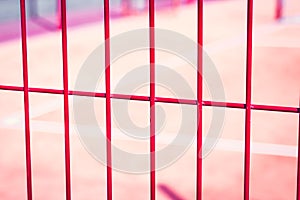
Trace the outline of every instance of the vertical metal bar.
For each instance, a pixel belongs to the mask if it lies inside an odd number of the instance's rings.
[[[198,16],[198,26],[197,24],[198,31],[197,36],[198,34],[197,42],[198,40],[198,50],[197,77],[197,181],[196,185],[197,184],[196,188],[197,188],[196,194],[197,200],[201,200],[202,198],[202,111],[203,89],[203,76],[202,78],[203,70],[203,51],[202,53],[203,45],[203,0],[198,0],[198,8],[197,12]]]
[[[245,122],[245,148],[244,169],[244,198],[245,200],[249,200],[250,196],[250,153],[251,153],[250,149],[251,141],[251,98],[252,70],[252,48],[253,42],[252,38],[253,20],[253,0],[248,0],[247,9],[247,40],[246,71],[246,101]]]
[[[21,28],[22,50],[22,54],[23,70],[23,74],[24,96],[24,104],[25,126],[25,138],[26,160],[26,164],[27,186],[27,199],[30,200],[32,199],[32,179],[31,158],[31,153],[30,132],[30,128],[29,107],[29,97],[28,76],[28,71],[27,50],[27,38],[26,15],[26,11],[25,0],[20,0],[21,22]]]
[[[106,144],[107,158],[107,199],[110,200],[112,199],[112,167],[111,169],[112,164],[111,143],[111,101],[110,80],[110,40],[109,42],[110,34],[110,21],[109,0],[104,0],[104,19],[105,51],[105,73],[106,95],[106,134],[107,140]]]
[[[276,0],[275,11],[275,18],[276,20],[280,20],[282,17],[283,4],[283,0]]]
[[[300,99],[299,99],[298,118],[298,150],[297,165],[297,184],[296,199],[299,200],[300,198],[300,193],[299,195],[300,191]]]
[[[156,177],[155,171],[156,167],[155,156],[155,0],[149,0],[149,24],[150,32],[149,30],[150,42],[150,47],[149,51],[150,55],[150,171],[151,169],[150,176],[150,189],[151,193],[150,194],[151,200],[155,200],[156,198]]]
[[[71,192],[70,161],[70,149],[69,128],[69,99],[68,92],[69,94],[68,83],[68,62],[67,41],[67,29],[66,8],[66,0],[61,0],[61,14],[62,36],[62,48],[63,70],[63,85],[64,91],[63,89],[64,103],[64,127],[65,149],[65,160],[66,192],[66,199],[69,200],[71,199]]]

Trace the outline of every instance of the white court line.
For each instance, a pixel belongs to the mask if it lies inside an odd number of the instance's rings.
[[[37,117],[42,115],[56,110],[62,107],[62,100],[60,99],[57,99],[53,100],[47,101],[37,105],[31,106],[29,111],[30,113],[30,119]],[[8,124],[15,124],[20,122],[24,120],[24,110],[19,110],[21,111],[14,112],[9,115],[1,120],[0,122],[2,122]]]
[[[297,146],[291,145],[286,145],[266,143],[252,142],[251,145],[251,151],[253,154],[266,155],[280,156],[287,157],[297,157]],[[43,132],[41,133],[59,134],[63,134],[64,130],[64,124],[59,122],[50,122],[44,121],[32,120],[30,125],[32,133]],[[244,152],[244,141],[241,140],[225,139],[220,138],[215,147],[216,150],[238,152]],[[138,141],[131,138],[122,133],[119,129],[113,128],[112,130],[114,137],[114,139],[118,140],[131,141]],[[1,129],[5,129],[16,130],[24,131],[24,123],[20,123],[11,125],[0,123]],[[157,141],[158,144],[169,144],[174,138],[168,135],[175,135],[171,133],[167,134],[159,135]],[[70,133],[75,135],[76,131],[76,127],[74,124],[70,124]],[[194,141],[193,145],[196,147],[196,143]],[[178,143],[177,145],[183,145]],[[204,141],[205,143],[205,136]]]

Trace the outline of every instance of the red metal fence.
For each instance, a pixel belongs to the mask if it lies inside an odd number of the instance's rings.
[[[250,181],[250,165],[251,143],[250,139],[251,131],[251,111],[256,110],[275,111],[280,112],[299,113],[299,135],[300,133],[300,108],[294,107],[263,105],[252,104],[251,98],[252,66],[252,49],[253,43],[252,39],[253,17],[253,0],[248,0],[247,9],[247,29],[246,84],[246,103],[240,103],[204,101],[202,97],[203,85],[203,78],[201,74],[203,70],[202,61],[203,53],[201,48],[198,49],[198,62],[197,89],[197,99],[195,100],[158,97],[155,94],[155,34],[153,29],[150,29],[150,42],[149,47],[150,61],[150,96],[133,96],[117,94],[111,94],[110,79],[110,44],[105,42],[105,63],[107,67],[105,71],[105,75],[106,93],[94,93],[82,91],[71,91],[68,87],[68,58],[67,35],[66,0],[61,0],[62,49],[63,67],[63,90],[29,87],[28,82],[27,42],[27,34],[25,6],[25,0],[20,0],[21,20],[22,49],[23,69],[23,87],[3,85],[0,85],[0,90],[23,91],[24,97],[25,132],[27,187],[27,196],[29,200],[32,200],[32,178],[30,133],[29,92],[36,93],[61,94],[64,98],[64,120],[65,162],[66,199],[71,200],[71,194],[70,156],[69,121],[69,95],[77,95],[97,97],[106,99],[106,137],[110,142],[111,138],[111,99],[117,98],[131,100],[150,101],[150,107],[154,106],[156,102],[189,104],[197,106],[198,113],[197,118],[198,125],[197,132],[197,155],[201,155],[202,135],[202,106],[215,106],[242,109],[245,109],[245,140],[244,163],[244,200],[250,199],[249,193]],[[112,200],[112,168],[110,167],[112,162],[112,155],[110,143],[107,143],[107,199]],[[151,169],[150,184],[150,195],[152,200],[156,199],[156,187],[155,154],[152,153],[150,160]],[[203,47],[203,0],[197,0],[198,12],[198,44]],[[110,17],[109,0],[104,0],[104,24],[105,40],[110,39]],[[197,199],[202,199],[202,159],[195,155],[197,159],[197,175],[196,179],[197,187]],[[155,153],[155,109],[151,109],[150,114],[150,147],[149,151]],[[149,27],[155,28],[155,0],[149,0]],[[300,161],[299,157],[300,153],[300,137],[298,137],[298,152],[297,175],[297,199],[300,199],[299,195],[300,187]]]

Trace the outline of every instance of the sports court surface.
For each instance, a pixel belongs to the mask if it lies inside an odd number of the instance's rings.
[[[285,11],[288,16],[281,21],[274,21],[275,0],[254,1],[254,30],[252,100],[253,104],[276,105],[299,108],[300,74],[300,23],[294,15],[300,12],[300,1],[289,0]],[[299,114],[253,110],[252,114],[251,127],[251,150],[250,199],[265,200],[296,199],[297,171],[297,153],[299,122]],[[30,114],[33,191],[33,199],[65,199],[65,190],[63,95],[46,94],[30,92]],[[213,61],[221,77],[228,102],[245,102],[246,14],[247,2],[240,0],[206,1],[204,5],[204,49]],[[221,137],[215,148],[203,161],[203,199],[243,199],[244,177],[244,151],[245,113],[243,109],[226,108],[226,116]],[[25,199],[27,194],[26,187],[25,152],[23,92],[0,90],[0,199]],[[28,37],[29,88],[63,89],[61,45],[61,31],[45,31]],[[106,199],[106,167],[94,159],[83,147],[76,132],[70,109],[71,125],[70,143],[71,149],[71,185],[72,199]],[[196,146],[194,145],[175,163],[169,167],[157,172],[157,199],[195,199],[196,189]],[[73,90],[76,78],[83,63],[91,52],[104,41],[103,20],[68,27],[69,90]],[[156,15],[156,27],[174,30],[197,41],[197,15],[196,4],[193,3],[173,9],[157,10]],[[16,38],[0,42],[0,85],[22,86],[22,63],[20,39]],[[113,171],[113,199],[149,199],[150,193],[149,174],[135,175]],[[117,62],[111,65],[112,89],[122,76],[135,66],[146,64],[149,58],[147,52],[137,52],[132,55],[127,55]],[[172,138],[178,127],[180,120],[180,105],[157,103],[165,109],[166,115],[165,133],[157,137],[157,149],[168,144],[168,138]],[[138,14],[111,20],[111,36],[134,29],[148,27],[148,13],[136,13]],[[166,54],[158,52],[156,62],[172,67],[185,78],[192,88],[196,92],[196,76],[194,71],[185,64]],[[113,123],[112,130],[113,143],[129,151],[136,152],[147,152],[149,143],[122,136],[117,125]],[[129,112],[134,122],[140,126],[148,126],[149,116],[149,102],[130,101]],[[98,121],[105,132],[105,98],[96,98],[95,105]],[[209,126],[211,111],[210,107],[204,107],[204,135]],[[98,91],[105,92],[104,80],[100,80]],[[165,91],[157,89],[157,96],[171,95]],[[148,95],[148,90],[141,89],[136,95]],[[204,100],[210,100],[209,92],[204,91]],[[71,95],[70,100],[71,109],[73,100]]]

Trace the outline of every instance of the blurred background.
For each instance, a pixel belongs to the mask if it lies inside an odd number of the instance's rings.
[[[300,74],[300,0],[256,0],[254,4],[252,104],[287,106],[291,108],[299,108]],[[299,120],[299,113],[259,111],[255,109],[252,113],[251,130],[251,143],[250,199],[278,199],[282,200],[296,199],[297,159]],[[245,103],[247,0],[204,0],[204,49],[214,63],[222,80],[227,102]],[[63,95],[29,92],[30,114],[33,195],[34,199],[65,199],[65,173],[63,99]],[[29,88],[63,89],[60,9],[59,0],[26,0],[26,11],[27,19]],[[203,199],[243,199],[244,169],[244,153],[245,111],[241,109],[226,108],[226,116],[221,136],[215,148],[203,161]],[[26,199],[25,145],[23,92],[0,89],[0,199]],[[92,51],[104,42],[103,11],[103,0],[67,0],[69,89],[74,90],[77,76],[83,64]],[[23,87],[21,39],[20,34],[20,5],[18,0],[0,0],[0,86]],[[82,145],[77,133],[72,111],[73,99],[70,96],[71,190],[73,199],[106,199],[106,168],[92,157]],[[171,166],[157,172],[157,199],[161,200],[196,199],[196,142]],[[156,27],[175,31],[197,41],[197,0],[156,0],[155,5],[155,13]],[[149,27],[148,0],[110,0],[111,37],[135,29]],[[113,171],[113,199],[150,199],[150,174],[135,175]],[[111,64],[112,92],[120,80],[133,69],[149,62],[149,51],[138,51],[121,58]],[[176,135],[181,119],[181,105],[175,104],[156,103],[164,109],[166,116],[165,128],[157,137],[157,146],[158,150],[169,144]],[[196,71],[188,63],[173,55],[156,50],[156,63],[171,67],[185,79],[194,92],[196,92]],[[113,121],[112,128],[113,144],[127,151],[144,153],[149,151],[149,141],[132,138],[123,134],[117,124]],[[128,112],[133,122],[140,127],[147,127],[149,123],[149,102],[128,101]],[[99,126],[105,133],[105,98],[95,98],[94,105]],[[212,107],[204,107],[203,112],[204,136],[209,129],[212,115]],[[157,96],[173,97],[173,93],[157,86]],[[135,95],[149,95],[149,89],[147,85],[134,92]],[[105,92],[104,77],[100,77],[97,92]],[[211,100],[211,93],[205,85],[203,96],[205,100]],[[189,108],[196,109],[196,105]]]

